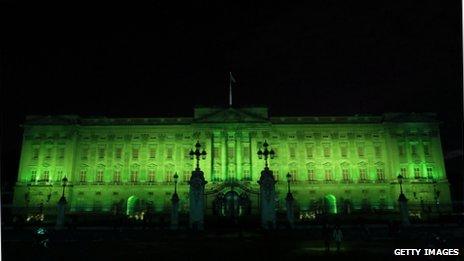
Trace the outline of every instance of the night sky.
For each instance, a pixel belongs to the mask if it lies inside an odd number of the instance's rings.
[[[21,6],[12,2],[2,4],[0,14],[13,17],[1,33],[2,181],[8,183],[16,179],[22,132],[20,126],[26,115],[35,114],[49,115],[64,114],[120,116],[193,116],[193,106],[228,106],[228,72],[232,71],[237,81],[234,90],[234,106],[266,105],[273,116],[296,115],[326,115],[381,114],[385,112],[436,112],[442,124],[441,131],[445,153],[462,149],[462,72],[461,9],[459,1],[430,1],[387,3],[354,4],[349,1],[309,1],[305,4],[281,4],[277,6],[269,3],[236,5],[230,1],[225,5],[200,1],[188,5],[175,1],[156,1],[142,6],[64,7],[61,12],[55,11],[56,6]]]

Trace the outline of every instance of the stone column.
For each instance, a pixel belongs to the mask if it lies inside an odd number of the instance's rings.
[[[178,225],[179,207],[179,198],[177,193],[174,193],[171,199],[172,204],[171,215],[171,228],[172,230],[176,230],[178,229]]]
[[[203,230],[204,220],[204,193],[205,185],[207,182],[204,177],[204,173],[198,168],[194,171],[192,171],[192,175],[189,184],[189,210],[190,220],[189,218],[190,227],[195,230]]]
[[[261,220],[261,224],[264,229],[271,229],[275,228],[276,221],[275,202],[275,198],[276,194],[275,189],[275,184],[276,182],[271,171],[267,166],[261,173],[258,183],[260,186],[260,198]]]
[[[55,229],[64,229],[65,223],[65,214],[67,202],[65,197],[63,196],[62,196],[59,201],[57,205],[57,217]]]
[[[403,193],[401,193],[398,199],[402,225],[404,226],[408,226],[410,225],[409,216],[409,212],[407,204],[407,199]]]
[[[293,229],[294,227],[294,200],[293,196],[291,192],[289,192],[286,197],[286,201],[287,219],[288,223],[290,228]]]

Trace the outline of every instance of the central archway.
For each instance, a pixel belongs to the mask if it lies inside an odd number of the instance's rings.
[[[135,196],[130,196],[127,201],[127,205],[126,214],[129,216],[134,216],[139,210],[140,212],[140,202],[139,198]]]
[[[324,204],[326,213],[333,214],[337,214],[337,206],[336,197],[333,195],[329,194],[324,197]]]
[[[224,216],[232,219],[237,218],[240,214],[240,205],[239,196],[237,192],[233,191],[228,191],[224,196],[223,210],[223,214]]]

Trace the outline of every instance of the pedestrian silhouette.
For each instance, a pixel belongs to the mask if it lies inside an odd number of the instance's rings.
[[[337,248],[337,252],[341,251],[340,250],[341,243],[343,239],[343,234],[341,229],[339,225],[337,225],[333,231],[333,235],[332,235],[335,242]]]

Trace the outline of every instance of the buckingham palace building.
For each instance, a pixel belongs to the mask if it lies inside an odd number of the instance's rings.
[[[195,108],[193,117],[108,118],[104,117],[54,116],[29,116],[25,121],[18,177],[14,193],[14,206],[27,210],[56,211],[56,204],[64,192],[68,202],[68,213],[118,214],[132,216],[147,212],[168,214],[175,185],[179,196],[181,214],[189,211],[189,180],[197,162],[188,155],[198,141],[206,152],[205,160],[200,160],[200,167],[207,182],[205,189],[205,215],[236,216],[259,214],[259,178],[265,162],[256,154],[266,141],[276,156],[268,161],[276,182],[276,211],[285,211],[285,196],[290,185],[300,217],[319,212],[338,214],[367,211],[398,211],[398,196],[400,192],[399,175],[403,176],[402,189],[412,211],[432,206],[431,212],[439,207],[445,212],[451,202],[440,138],[439,127],[435,114],[411,114],[393,113],[380,115],[326,116],[270,116],[265,107],[231,108]],[[65,176],[68,181],[63,192],[62,180]]]

